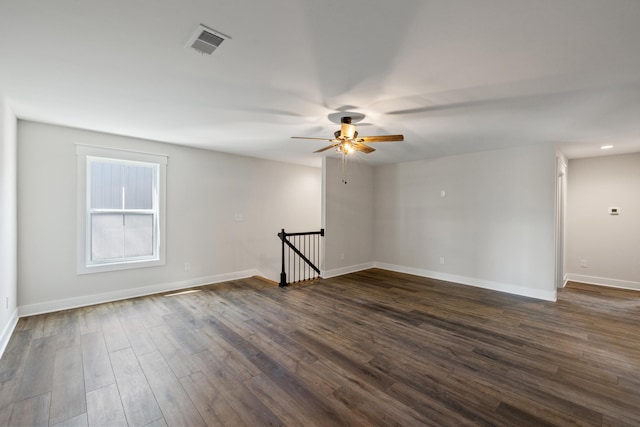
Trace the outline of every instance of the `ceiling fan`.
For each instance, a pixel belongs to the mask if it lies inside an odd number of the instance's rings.
[[[334,133],[334,139],[307,137],[293,137],[291,138],[300,139],[320,140],[332,142],[332,144],[315,151],[313,153],[319,153],[330,149],[335,148],[337,152],[345,155],[353,153],[357,151],[365,153],[370,153],[376,150],[365,143],[388,142],[404,141],[404,135],[359,136],[356,130],[356,126],[352,124],[352,116],[343,116],[340,121],[341,126],[340,130]]]

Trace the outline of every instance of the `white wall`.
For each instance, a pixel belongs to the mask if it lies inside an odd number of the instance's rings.
[[[554,281],[555,250],[554,239],[555,173],[556,154],[554,145],[544,145],[484,152],[377,167],[375,171],[375,260],[377,265],[384,268],[549,300],[555,300],[556,292]],[[444,189],[445,197],[440,196]]]
[[[374,236],[375,232],[373,224],[374,212],[374,178],[373,167],[367,165],[357,159],[349,161],[346,167],[346,184],[342,182],[345,177],[342,168],[341,159],[325,157],[323,165],[324,176],[323,181],[323,196],[324,200],[323,225],[325,229],[325,260],[323,277],[330,277],[372,267],[374,259],[373,254]]]
[[[277,235],[280,229],[305,231],[319,229],[321,221],[321,169],[313,168],[220,153],[149,141],[23,121],[18,121],[18,212],[19,216],[18,301],[23,315],[135,295],[238,277],[258,272],[275,281],[279,280],[280,244]],[[167,262],[165,266],[115,272],[76,275],[76,143],[123,149],[168,155],[167,178]],[[236,223],[234,214],[242,214],[245,221]],[[189,271],[184,271],[187,261],[191,267]]]
[[[566,264],[568,280],[635,289],[640,289],[640,153],[569,160],[567,212],[567,251]],[[619,207],[621,213],[617,216],[609,215],[608,207]],[[581,266],[581,260],[586,261],[586,267]]]
[[[4,350],[17,321],[17,202],[17,186],[16,181],[17,177],[16,154],[16,118],[4,98],[0,96],[0,356]]]

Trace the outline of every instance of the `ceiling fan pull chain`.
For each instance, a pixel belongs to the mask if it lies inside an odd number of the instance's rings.
[[[345,184],[347,184],[347,173],[346,175],[347,169],[347,156],[348,155],[344,154],[342,156],[342,182]]]

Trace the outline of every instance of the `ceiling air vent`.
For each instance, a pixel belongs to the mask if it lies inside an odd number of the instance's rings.
[[[230,37],[209,28],[201,24],[196,30],[189,40],[186,46],[192,48],[200,53],[209,55],[226,39]]]

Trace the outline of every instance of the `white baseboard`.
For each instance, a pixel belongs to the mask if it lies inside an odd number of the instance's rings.
[[[51,301],[21,306],[15,311],[11,321],[7,326],[0,338],[0,349],[4,350],[19,317],[35,315],[125,299],[233,280],[241,279],[258,275],[263,276],[257,269],[235,272],[149,286]],[[462,284],[539,299],[550,301],[556,301],[556,292],[522,287],[513,285],[422,269],[379,262],[371,262],[322,271],[322,278],[329,278],[365,270],[375,267],[388,270]],[[566,279],[586,283],[640,290],[640,283],[598,278],[568,274]]]
[[[155,285],[84,296],[27,305],[19,307],[19,317],[29,316],[92,305],[125,299],[188,288],[250,277],[257,275],[263,275],[256,269],[203,277],[196,278],[183,281],[166,283]]]
[[[369,262],[371,263],[366,263],[349,266],[343,267],[337,269],[329,270],[322,271],[321,278],[329,278],[339,276],[364,270],[369,269],[374,267],[374,262]]]
[[[598,277],[576,274],[569,273],[565,275],[567,281],[571,281],[583,283],[624,289],[636,290],[640,290],[640,282]]]
[[[19,318],[18,313],[18,308],[16,308],[12,314],[4,329],[0,335],[0,358],[3,355],[9,342],[13,332],[17,324]]]
[[[523,287],[515,285],[496,282],[475,278],[450,274],[412,267],[402,266],[380,262],[375,262],[373,266],[383,269],[408,274],[467,285],[511,294],[549,301],[556,301],[557,297],[557,290],[543,290]]]

